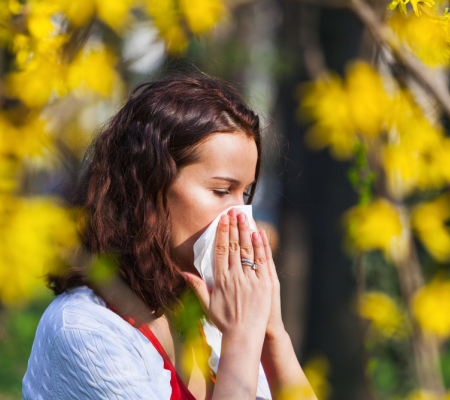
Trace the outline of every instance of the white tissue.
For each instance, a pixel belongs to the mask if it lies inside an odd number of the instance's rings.
[[[221,216],[233,208],[245,213],[249,222],[250,232],[257,231],[252,216],[252,205],[239,205],[230,207],[219,214],[195,243],[194,246],[194,265],[211,291],[214,285],[215,257],[214,249],[216,236],[217,227]],[[201,320],[207,343],[212,349],[210,357],[208,361],[210,368],[217,374],[221,351],[222,334],[216,326],[206,318],[204,316]],[[270,390],[266,376],[260,361],[257,394],[257,399],[272,400]]]
[[[221,216],[227,213],[230,209],[234,208],[241,212],[245,213],[249,222],[250,231],[255,233],[256,229],[253,221],[252,212],[252,205],[236,205],[228,208],[219,214],[195,243],[194,246],[194,265],[207,285],[210,290],[212,290],[214,283],[215,259],[215,254],[214,250],[217,227]]]

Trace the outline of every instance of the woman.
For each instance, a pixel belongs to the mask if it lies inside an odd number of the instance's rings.
[[[23,384],[23,399],[215,399],[255,399],[260,359],[268,377],[272,394],[296,384],[305,389],[303,399],[315,399],[296,357],[281,318],[279,283],[265,231],[250,233],[245,214],[232,209],[219,221],[215,245],[215,284],[211,292],[193,265],[193,245],[215,217],[228,208],[252,202],[259,174],[261,157],[261,137],[259,120],[230,85],[209,77],[176,75],[138,86],[93,143],[85,159],[87,167],[74,193],[74,202],[84,208],[87,217],[82,234],[82,243],[88,252],[95,255],[112,254],[119,262],[117,283],[102,292],[84,268],[74,267],[58,275],[49,275],[50,288],[58,295],[41,318]],[[214,381],[198,371],[204,371],[195,348],[191,370],[182,367],[181,356],[190,342],[184,342],[176,315],[190,315],[179,309],[187,284],[192,288],[204,312],[223,335],[220,361]],[[191,325],[188,335],[201,336],[201,325]],[[245,257],[258,266],[255,270],[240,259]]]

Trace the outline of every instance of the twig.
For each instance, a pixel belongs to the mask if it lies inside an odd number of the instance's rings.
[[[424,284],[416,247],[414,241],[411,236],[409,246],[409,254],[404,260],[396,265],[399,278],[402,296],[405,303],[407,312],[412,323],[412,343],[418,378],[420,386],[424,389],[432,391],[436,394],[442,396],[446,394],[439,363],[439,353],[438,344],[435,336],[430,334],[426,335],[421,328],[414,316],[411,307],[413,298],[415,294]]]
[[[375,12],[367,3],[362,0],[350,0],[350,6],[353,11],[367,27],[372,34],[376,42],[381,46],[388,47],[399,64],[403,65],[410,72],[412,77],[418,81],[425,89],[435,97],[442,110],[450,117],[450,93],[444,85],[437,84],[426,71],[426,67],[404,47],[395,43],[389,31],[383,26]]]
[[[349,0],[299,0],[300,2],[310,4],[316,6],[322,7],[341,8],[348,8],[349,2]]]
[[[365,343],[367,327],[365,322],[368,322],[358,315],[358,324],[357,324],[361,350],[361,360],[363,371],[364,382],[369,400],[375,400],[375,395],[373,390],[372,379],[371,375],[368,370],[369,355],[365,347]],[[357,304],[359,304],[362,300],[366,290],[365,279],[365,253],[359,253],[356,258],[356,288]]]

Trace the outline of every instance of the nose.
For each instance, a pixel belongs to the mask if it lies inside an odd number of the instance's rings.
[[[244,197],[243,195],[239,196],[239,194],[235,200],[237,205],[245,205]]]

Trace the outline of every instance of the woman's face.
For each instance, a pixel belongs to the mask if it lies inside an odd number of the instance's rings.
[[[173,254],[181,264],[182,270],[188,271],[198,274],[193,264],[194,260],[193,245],[214,219],[224,210],[231,206],[245,204],[244,197],[255,178],[255,173],[257,161],[257,147],[254,139],[248,138],[244,133],[218,133],[211,136],[198,147],[199,155],[198,161],[182,168],[178,173],[168,192],[168,202],[170,210],[172,223],[171,246]]]

